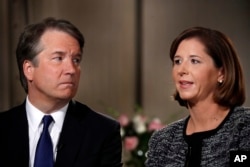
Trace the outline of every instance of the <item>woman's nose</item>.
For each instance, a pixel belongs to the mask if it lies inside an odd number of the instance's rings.
[[[179,65],[178,72],[178,74],[182,76],[183,75],[188,74],[188,67],[186,63],[184,61],[183,63]]]

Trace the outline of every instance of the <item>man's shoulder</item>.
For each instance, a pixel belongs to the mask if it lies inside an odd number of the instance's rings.
[[[0,118],[5,118],[15,116],[21,114],[24,110],[25,112],[25,108],[23,104],[16,106],[4,111],[1,111],[0,114]]]
[[[118,124],[118,122],[116,120],[109,116],[100,112],[98,112],[94,110],[85,104],[82,103],[78,101],[72,101],[70,105],[72,111],[72,108],[75,108],[73,110],[81,117],[85,117],[92,120],[97,124]],[[73,104],[73,107],[72,106]]]
[[[25,111],[25,107],[22,105],[24,104],[17,106],[16,106],[5,111],[0,112],[0,128],[2,128],[6,130],[21,119],[24,120],[26,119]]]

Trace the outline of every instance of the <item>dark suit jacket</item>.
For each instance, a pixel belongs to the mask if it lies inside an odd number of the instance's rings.
[[[71,101],[68,108],[63,125],[58,145],[55,167],[118,167],[122,166],[121,159],[121,154],[122,150],[120,132],[120,125],[115,121],[103,115],[93,111],[85,105],[75,101]],[[25,108],[25,102],[23,104],[0,114],[0,167],[28,167],[29,161],[29,148],[28,127],[28,123]]]

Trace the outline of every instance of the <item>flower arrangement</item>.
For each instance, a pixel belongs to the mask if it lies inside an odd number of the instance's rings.
[[[125,165],[129,167],[144,167],[144,163],[146,159],[146,153],[148,149],[148,142],[153,132],[160,129],[164,126],[159,118],[154,118],[150,120],[144,115],[137,111],[131,120],[126,114],[121,114],[118,118],[119,123],[120,121],[121,129],[121,133],[123,144],[124,149],[126,156],[125,160]]]

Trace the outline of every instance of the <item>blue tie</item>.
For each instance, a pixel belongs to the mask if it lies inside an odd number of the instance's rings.
[[[53,120],[52,116],[48,115],[45,115],[42,120],[43,124],[43,130],[37,145],[36,152],[35,156],[34,167],[53,167],[54,163],[53,152],[53,147],[50,135],[48,129],[49,126]]]

